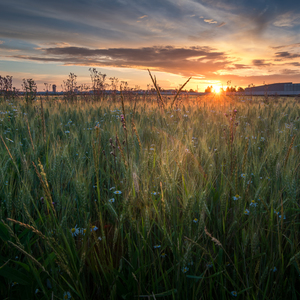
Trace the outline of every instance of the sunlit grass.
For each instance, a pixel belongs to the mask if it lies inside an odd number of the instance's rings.
[[[140,297],[171,299],[265,299],[299,298],[299,206],[299,105],[295,99],[252,99],[248,97],[232,98],[214,94],[202,98],[180,97],[173,104],[173,99],[163,99],[165,105],[150,97],[142,101],[117,101],[87,102],[43,101],[43,112],[40,100],[28,105],[20,100],[1,101],[0,106],[0,134],[2,138],[0,150],[0,238],[2,242],[0,248],[0,292],[4,299],[69,299],[134,299]]]

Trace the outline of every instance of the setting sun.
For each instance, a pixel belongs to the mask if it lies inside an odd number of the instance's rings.
[[[220,93],[222,91],[222,87],[220,86],[214,86],[213,88],[215,93]]]

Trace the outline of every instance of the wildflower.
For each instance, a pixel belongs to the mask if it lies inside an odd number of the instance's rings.
[[[195,217],[193,220],[194,223],[197,223],[198,221],[197,217],[196,219]]]
[[[189,271],[189,268],[187,267],[183,267],[182,270],[183,273],[185,273]]]
[[[258,197],[258,201],[261,201],[263,199],[260,197]]]
[[[250,212],[247,208],[244,212],[245,215],[249,215],[249,211]]]
[[[236,291],[232,291],[231,294],[231,295],[236,297],[237,296],[237,292]]]
[[[17,282],[13,282],[12,285],[13,286],[17,285],[18,283]]]
[[[257,205],[258,204],[254,201],[256,200],[252,200],[250,204],[250,206],[256,207]]]
[[[78,227],[77,229],[77,224],[75,227],[70,229],[70,231],[73,237],[77,235],[78,235],[79,231]]]
[[[247,177],[246,176],[246,174],[242,173],[241,176],[243,178]]]
[[[122,194],[122,192],[120,191],[115,191],[114,194]]]
[[[250,180],[248,181],[247,182],[248,185],[253,182]]]
[[[152,151],[156,150],[154,148],[150,148],[151,152]]]
[[[266,177],[266,179],[270,181],[271,180],[270,177]]]
[[[164,253],[162,253],[161,256],[163,258],[167,255]]]
[[[274,209],[274,213],[278,215],[280,213]]]
[[[274,266],[271,270],[271,271],[276,272],[277,270],[278,269]]]
[[[116,189],[115,188],[115,187],[111,187],[110,190]]]
[[[155,244],[154,249],[160,248],[162,246],[160,245],[156,245]]]
[[[107,200],[111,203],[115,202],[115,199],[113,198],[111,199]]]
[[[237,193],[234,197],[233,195],[233,200],[237,200],[241,198]]]
[[[208,262],[206,265],[207,268],[211,268],[213,266],[212,262]]]
[[[92,227],[91,225],[91,231],[94,231],[98,230],[98,226],[97,228],[94,224]]]
[[[157,192],[153,192],[150,194],[154,195],[157,195]]]
[[[65,131],[66,134],[70,133],[70,131]]]
[[[100,237],[98,237],[98,240],[101,241],[103,239]]]
[[[81,228],[80,231],[81,234],[84,235],[86,234],[86,228]]]
[[[283,217],[284,221],[286,218],[285,214]],[[282,216],[280,214],[279,216],[280,220]]]
[[[63,298],[64,299],[71,299],[71,295],[70,292],[65,292]]]
[[[35,292],[36,295],[39,291],[39,289],[36,289]]]

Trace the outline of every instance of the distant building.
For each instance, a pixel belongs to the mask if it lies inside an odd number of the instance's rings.
[[[294,96],[300,95],[300,83],[294,84],[291,82],[287,82],[285,83],[277,83],[260,86],[255,86],[246,88],[245,90],[245,94],[248,95],[258,96],[265,95],[276,95],[287,96],[291,96],[296,95]]]
[[[52,86],[52,92],[55,93],[56,93],[56,85],[54,83]]]

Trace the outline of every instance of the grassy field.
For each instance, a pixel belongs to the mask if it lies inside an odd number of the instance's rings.
[[[87,102],[80,101],[72,103],[55,99],[27,103],[21,99],[1,100],[0,105],[0,231],[0,299],[299,299],[300,249],[299,222],[300,106],[297,99],[251,99],[212,95],[195,98],[178,98],[171,108],[172,98],[163,102],[153,99],[115,101]]]

